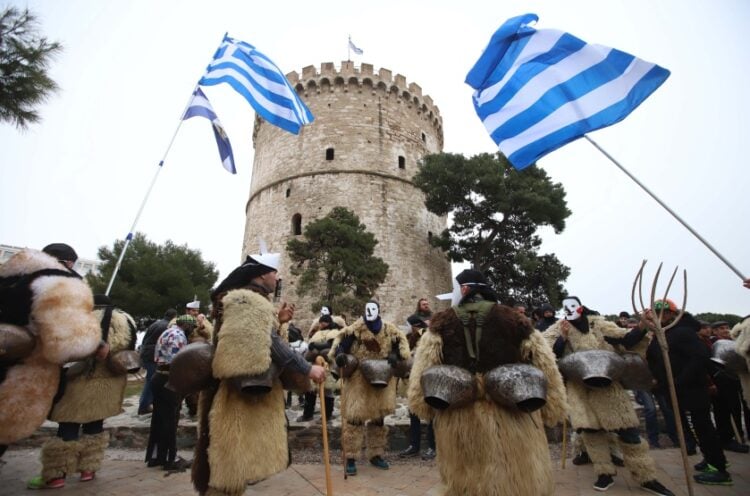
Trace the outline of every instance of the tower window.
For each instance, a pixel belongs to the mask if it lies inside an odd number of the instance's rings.
[[[405,169],[405,157],[403,156],[399,156],[398,159],[398,167],[401,169]]]
[[[289,187],[286,191],[286,195],[287,199],[289,196],[290,198],[291,190]]]
[[[334,149],[332,148],[327,148],[326,151],[326,160],[328,161],[332,161],[334,158]]]
[[[431,242],[433,235],[432,231],[428,231],[428,242]]]
[[[426,142],[426,137],[425,133],[421,133],[421,138],[423,142]]]
[[[292,234],[296,236],[302,234],[302,227],[301,229],[302,218],[301,214],[297,213],[292,216]]]

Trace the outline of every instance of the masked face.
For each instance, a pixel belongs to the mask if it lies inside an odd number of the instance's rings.
[[[330,311],[328,307],[324,306],[323,306],[320,311],[321,316],[323,316],[330,315]]]
[[[379,314],[379,310],[377,304],[370,302],[365,305],[365,319],[370,322],[377,320]]]
[[[565,315],[566,320],[572,321],[578,319],[581,315],[583,311],[583,307],[577,299],[571,298],[567,298],[563,300],[563,308]]]

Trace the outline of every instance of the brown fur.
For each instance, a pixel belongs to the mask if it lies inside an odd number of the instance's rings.
[[[388,426],[384,425],[376,425],[371,423],[367,423],[366,430],[367,447],[366,454],[368,460],[369,460],[376,456],[384,456],[385,450],[387,444]],[[348,456],[352,456],[349,451],[347,450]]]
[[[210,486],[231,492],[245,488],[248,482],[262,480],[286,468],[290,461],[287,441],[286,420],[284,413],[284,392],[279,381],[275,381],[272,391],[265,395],[257,397],[250,397],[242,394],[223,381],[214,399],[209,419],[211,442],[208,448],[208,458],[210,465]]]
[[[41,452],[41,457],[42,468],[41,475],[44,481],[48,481],[51,479],[63,477],[67,474],[72,474],[78,471],[78,459],[81,446],[79,441],[63,441],[61,438],[55,437],[46,442],[43,446]]]
[[[502,305],[494,305],[487,314],[482,329],[481,340],[478,345],[480,351],[476,367],[477,372],[487,372],[502,364],[515,363],[520,361],[519,347],[521,342],[529,336],[533,331],[528,320],[522,317],[512,308]],[[445,365],[456,365],[470,370],[472,361],[467,350],[463,325],[453,308],[438,313],[432,318],[430,328],[442,335],[444,346],[443,352]]]
[[[343,412],[346,420],[360,422],[383,417],[394,412],[395,408],[396,388],[396,381],[393,377],[386,388],[378,389],[371,387],[358,368],[349,378],[345,379],[344,393],[341,400]],[[371,359],[385,359],[391,351],[392,343],[396,342],[402,359],[408,359],[410,355],[407,341],[405,336],[397,327],[390,323],[383,323],[383,327],[377,335],[372,333],[366,326],[363,320],[359,319],[355,323],[341,331],[334,341],[329,358],[333,357],[336,349],[344,337],[348,335],[353,335],[357,337],[350,351],[360,361]],[[362,343],[373,340],[378,343],[379,351],[374,351]]]
[[[342,429],[343,429],[341,442],[346,453],[347,458],[351,458],[356,459],[360,456],[362,448],[364,444],[365,430],[365,426],[362,424],[354,425],[348,422],[342,422]]]
[[[420,379],[424,371],[428,368],[442,363],[442,355],[443,345],[442,338],[436,333],[429,331],[423,334],[417,346],[413,365],[411,370],[409,383],[407,393],[409,404],[409,410],[420,418],[426,420],[431,420],[436,412],[424,401],[424,393],[422,388]]]
[[[619,445],[622,452],[624,463],[626,467],[630,472],[633,478],[637,483],[642,484],[648,481],[656,479],[656,473],[655,464],[649,453],[648,445],[641,439],[640,443],[636,444],[631,444],[620,442]]]
[[[215,381],[210,387],[200,392],[198,404],[198,414],[197,437],[194,455],[193,463],[191,467],[191,480],[197,492],[202,495],[206,494],[209,490],[210,468],[208,457],[208,448],[210,440],[209,417],[212,403],[218,389],[218,381]]]
[[[58,422],[65,422],[86,423],[111,417],[119,414],[123,411],[122,406],[127,379],[127,375],[117,375],[111,372],[104,362],[94,361],[93,370],[89,373],[85,373],[68,381],[62,398],[55,404],[49,419]],[[112,314],[108,336],[110,355],[130,348],[132,344],[132,337],[129,323],[133,320],[128,314],[116,309]],[[104,310],[96,310],[94,314],[98,321],[102,319]]]
[[[595,474],[600,475],[604,474],[609,475],[616,475],[616,469],[611,459],[609,433],[602,431],[596,432],[582,432],[581,437],[587,452],[592,461]]]
[[[271,342],[271,330],[274,324],[274,309],[268,299],[257,293],[246,289],[232,290],[222,299],[224,311],[212,368],[214,377],[218,379],[260,374],[269,369],[271,362],[270,350]]]
[[[628,394],[619,383],[614,383],[607,388],[593,389],[569,380],[567,384],[568,403],[572,428],[602,429],[610,431],[619,429],[639,426],[639,421]],[[572,352],[598,349],[611,351],[615,351],[613,347],[604,340],[604,336],[622,337],[627,331],[616,326],[600,317],[588,317],[590,329],[589,333],[583,334],[571,325],[564,353],[565,357]],[[555,342],[561,331],[561,322],[557,322],[542,334],[551,346]]]
[[[31,435],[45,420],[52,405],[52,400],[58,388],[60,373],[60,367],[47,361],[43,356],[41,347],[37,347],[22,363],[9,368],[5,379],[0,385],[0,445],[8,445]]]
[[[88,471],[97,472],[101,467],[102,461],[104,457],[104,452],[109,442],[109,431],[103,431],[102,433],[94,435],[83,435],[80,440],[80,451],[78,465],[78,471]]]
[[[566,417],[568,408],[566,391],[562,377],[556,365],[554,353],[539,331],[533,331],[521,345],[521,360],[538,368],[543,372],[548,382],[546,400],[546,404],[541,410],[542,419],[547,426],[552,427],[562,422]]]

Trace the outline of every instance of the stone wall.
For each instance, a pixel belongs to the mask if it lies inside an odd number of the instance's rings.
[[[379,241],[374,253],[389,264],[388,277],[375,296],[380,300],[384,318],[401,325],[413,311],[418,299],[450,291],[450,265],[442,252],[429,246],[429,237],[440,233],[445,228],[445,219],[426,212],[423,194],[411,182],[419,161],[425,154],[441,152],[443,143],[442,124],[438,109],[429,96],[424,96],[419,86],[386,69],[375,72],[369,63],[357,68],[350,62],[343,62],[339,70],[331,63],[306,67],[300,76],[293,72],[287,76],[315,117],[313,124],[303,128],[297,137],[257,118],[254,133],[255,156],[248,203],[243,253],[255,253],[258,249],[258,237],[265,239],[270,249],[283,253],[284,299],[296,302],[298,310],[295,320],[304,329],[315,315],[310,304],[315,298],[298,298],[285,247],[298,225],[302,230],[309,222],[327,215],[336,205],[351,209]]]

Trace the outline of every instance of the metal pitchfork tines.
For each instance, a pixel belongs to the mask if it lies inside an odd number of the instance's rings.
[[[667,302],[667,298],[679,267],[675,268],[668,283],[657,314],[654,319],[653,310],[656,303],[655,299],[657,284],[663,263],[659,264],[651,287],[649,307],[644,306],[642,285],[644,272],[647,261],[644,259],[633,283],[631,294],[631,301],[634,312],[647,320],[655,335],[662,354],[662,358],[664,363],[680,446],[683,463],[684,474],[690,496],[694,494],[683,428],[682,424],[669,354],[668,344],[666,338],[666,331],[676,325],[684,315],[687,299],[687,272],[683,269],[684,293],[682,304],[676,317],[666,326],[662,326],[662,318]],[[641,310],[639,311],[636,305],[636,287]]]

